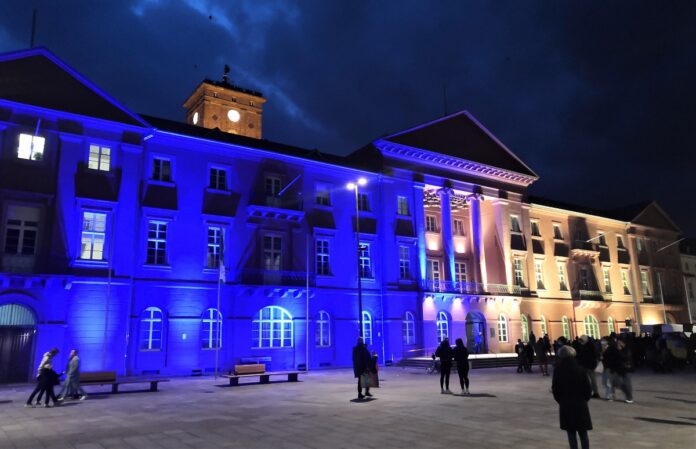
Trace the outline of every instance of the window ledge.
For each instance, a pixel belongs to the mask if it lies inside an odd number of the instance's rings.
[[[316,279],[322,279],[327,280],[334,279],[336,275],[332,274],[316,274]]]
[[[80,259],[75,259],[73,266],[88,268],[103,268],[109,266],[109,261],[105,260]]]
[[[176,186],[175,182],[171,181],[162,181],[150,179],[146,180],[147,184],[168,187],[176,187]]]
[[[214,194],[225,195],[230,195],[233,193],[229,190],[225,190],[212,188],[210,187],[206,187],[206,192]]]
[[[172,267],[172,266],[167,264],[163,265],[145,264],[144,263],[143,268],[147,269],[151,269],[161,271],[171,271]]]
[[[327,205],[315,203],[312,203],[313,208],[323,210],[333,211],[334,207],[332,204]]]

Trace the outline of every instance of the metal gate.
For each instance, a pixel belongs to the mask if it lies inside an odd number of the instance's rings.
[[[32,311],[27,307],[17,304],[5,304],[0,307],[0,384],[9,383],[28,382],[32,376],[32,361],[34,345],[34,337],[36,330],[36,320]]]

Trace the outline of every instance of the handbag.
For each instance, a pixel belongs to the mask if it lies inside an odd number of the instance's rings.
[[[367,376],[369,377],[369,387],[372,388],[379,388],[379,379],[377,373],[371,373]]]
[[[365,373],[360,376],[360,383],[362,388],[369,388],[370,386],[370,375],[367,373]]]
[[[604,372],[604,366],[602,362],[603,361],[599,361],[594,371],[601,374]]]

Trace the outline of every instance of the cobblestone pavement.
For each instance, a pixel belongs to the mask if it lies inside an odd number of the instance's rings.
[[[289,448],[449,448],[458,447],[535,449],[567,447],[565,433],[559,430],[556,405],[550,393],[550,378],[535,374],[516,374],[514,368],[479,370],[471,372],[471,397],[440,394],[437,377],[414,369],[390,368],[382,370],[382,388],[374,390],[375,400],[358,402],[352,372],[348,370],[319,371],[301,377],[302,382],[228,387],[223,380],[210,378],[176,378],[162,385],[159,393],[91,394],[88,400],[48,409],[23,407],[31,386],[0,387],[0,448],[100,449],[105,448]],[[635,404],[591,400],[590,407],[595,429],[589,434],[593,448],[634,447],[691,448],[696,440],[696,374],[693,370],[671,375],[639,373],[634,376]],[[88,392],[97,392],[102,387],[88,387]]]

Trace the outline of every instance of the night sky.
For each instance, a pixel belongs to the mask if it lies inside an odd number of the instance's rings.
[[[216,1],[209,0],[21,1],[0,0],[0,52],[29,47],[32,8],[38,8],[37,45],[45,46],[134,111],[179,120],[185,118],[182,103],[204,77],[219,79],[226,62],[232,67],[232,82],[265,93],[264,138],[338,154],[347,154],[374,139],[440,117],[447,111],[469,110],[540,176],[531,193],[591,207],[608,208],[655,199],[687,234],[696,234],[696,2],[578,1],[332,1]]]

